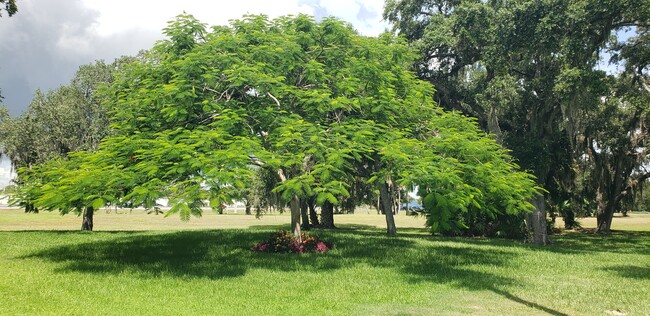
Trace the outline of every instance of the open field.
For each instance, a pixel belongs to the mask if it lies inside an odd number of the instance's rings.
[[[625,217],[619,214],[615,214],[612,223],[612,229],[615,230],[642,231],[650,231],[650,213],[629,213],[628,212],[629,216]],[[597,226],[595,217],[591,217],[587,218],[579,218],[577,219],[580,224],[583,228],[596,228]],[[556,225],[558,227],[564,227],[564,225],[561,217],[558,217]]]
[[[248,228],[257,226],[276,225],[284,225],[290,222],[288,211],[283,214],[276,213],[266,214],[259,218],[244,215],[242,210],[229,210],[224,214],[217,214],[212,211],[205,211],[202,217],[193,217],[189,222],[182,222],[176,214],[166,217],[162,215],[147,214],[142,210],[124,210],[106,209],[95,212],[95,231],[162,230],[209,229],[240,228]],[[62,216],[54,212],[44,212],[37,214],[27,214],[16,208],[0,208],[0,231],[41,230],[78,230],[81,225],[81,218],[73,214]],[[372,226],[381,228],[385,227],[385,216],[377,214],[375,210],[369,209],[364,209],[353,214],[336,214],[336,224],[351,224]],[[612,229],[617,230],[650,231],[650,213],[630,213],[629,217],[623,217],[617,214],[612,222]],[[406,216],[403,211],[395,217],[397,228],[423,228],[425,221],[423,217]],[[596,228],[596,218],[578,218],[579,223],[585,228]],[[558,216],[556,226],[563,227],[562,218]]]
[[[336,215],[338,230],[316,232],[324,239],[335,243],[335,250],[326,254],[288,255],[252,253],[249,248],[279,227],[288,227],[289,216],[268,215],[257,221],[253,216],[207,214],[183,224],[173,216],[165,219],[156,215],[101,213],[95,218],[96,232],[79,232],[80,218],[69,215],[62,217],[56,214],[24,214],[16,210],[1,210],[0,216],[0,257],[0,314],[74,315],[85,314],[110,315],[188,315],[193,314],[260,315],[271,314],[296,315],[649,315],[650,271],[650,214],[633,214],[628,218],[614,218],[614,235],[605,237],[572,232],[554,237],[555,245],[538,247],[511,240],[431,237],[421,226],[423,220],[400,215],[397,219],[400,238],[384,237],[383,218],[374,214]]]
[[[181,221],[178,215],[173,214],[168,217],[161,215],[147,214],[141,210],[99,210],[94,216],[94,231],[167,230],[204,229],[243,228],[272,225],[284,225],[290,222],[288,211],[282,214],[276,213],[266,214],[259,218],[244,215],[242,210],[235,211],[231,210],[221,215],[209,210],[204,212],[202,217],[193,217],[187,222]],[[78,230],[81,226],[81,217],[71,214],[62,216],[57,213],[47,212],[36,214],[26,214],[21,210],[15,209],[0,209],[0,231],[33,230]],[[355,214],[336,214],[335,224],[352,224],[385,227],[386,223],[384,215],[379,215],[373,210],[364,210]],[[410,228],[423,228],[425,221],[423,217],[406,216],[403,211],[395,217],[397,227]]]

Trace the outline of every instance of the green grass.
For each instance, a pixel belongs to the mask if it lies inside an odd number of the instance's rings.
[[[643,231],[616,231],[613,236],[604,237],[573,232],[554,237],[555,244],[547,247],[537,247],[510,240],[431,237],[421,228],[402,228],[400,237],[388,239],[371,219],[379,216],[341,217],[338,231],[316,231],[323,239],[335,242],[336,249],[326,254],[289,255],[252,253],[249,249],[256,242],[264,239],[279,226],[263,219],[251,228],[135,231],[0,231],[0,314],[101,315],[185,315],[204,314],[257,315],[269,314],[290,315],[606,315],[617,310],[630,315],[649,315],[648,297],[650,290],[650,227],[642,225]],[[1,211],[0,228],[15,220],[1,219],[12,212]],[[356,217],[361,223],[353,223]]]
[[[95,213],[95,231],[170,230],[244,228],[273,225],[283,225],[291,222],[288,212],[281,214],[276,213],[266,214],[259,218],[243,215],[241,210],[236,213],[232,209],[226,214],[220,215],[210,211],[205,211],[202,217],[198,218],[194,217],[188,222],[182,222],[178,215],[173,214],[169,216],[148,214],[141,210],[102,210]],[[0,231],[39,230],[78,230],[81,226],[81,218],[73,214],[62,216],[57,213],[47,212],[36,214],[27,214],[18,209],[0,209]],[[336,215],[336,224],[354,224],[385,227],[386,223],[384,217],[371,210],[362,210],[352,215]],[[423,228],[425,219],[421,217],[406,216],[403,211],[395,217],[397,227],[408,228]]]

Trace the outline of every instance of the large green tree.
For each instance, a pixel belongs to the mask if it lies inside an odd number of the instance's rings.
[[[650,14],[648,0],[608,1],[582,1],[548,0],[540,1],[388,0],[383,16],[394,24],[395,31],[405,36],[420,53],[421,57],[415,66],[420,77],[433,83],[438,89],[434,97],[444,108],[457,110],[477,118],[483,129],[493,134],[511,150],[521,165],[535,174],[540,184],[549,192],[547,201],[552,207],[575,198],[575,160],[583,154],[580,144],[584,130],[580,118],[584,110],[598,105],[599,98],[589,91],[596,89],[604,75],[597,67],[602,51],[617,32],[627,27],[647,27]],[[544,200],[537,199],[534,204],[538,206],[528,222],[539,228],[534,236],[537,243],[546,243]]]
[[[70,152],[82,150],[95,150],[101,141],[109,132],[108,113],[109,109],[103,106],[97,93],[101,85],[111,83],[116,69],[129,62],[133,58],[125,57],[108,64],[101,61],[81,66],[69,84],[47,92],[36,91],[34,96],[26,112],[18,117],[10,117],[5,108],[0,117],[0,152],[8,157],[15,168],[30,167],[54,158],[66,156]]]
[[[134,59],[130,57],[123,57],[110,64],[101,61],[81,66],[69,84],[45,93],[37,91],[26,112],[18,117],[10,117],[5,107],[0,112],[0,152],[9,158],[13,168],[18,170],[17,181],[19,185],[15,199],[27,211],[38,211],[34,204],[30,183],[20,184],[33,178],[34,172],[29,170],[49,161],[67,157],[68,153],[79,151],[94,151],[105,136],[109,134],[108,109],[102,105],[98,92],[102,85],[112,83],[115,71]]]
[[[264,16],[248,16],[208,31],[202,23],[185,13],[170,23],[165,32],[168,38],[157,43],[142,60],[127,66],[104,94],[113,111],[113,135],[104,139],[96,152],[75,154],[70,161],[52,161],[33,174],[31,190],[38,206],[54,210],[94,209],[107,203],[150,206],[160,197],[170,197],[171,213],[179,213],[184,220],[200,214],[205,201],[215,208],[225,201],[238,198],[259,171],[277,178],[273,190],[290,206],[292,230],[295,236],[300,237],[301,201],[310,200],[326,209],[350,196],[351,182],[363,181],[374,186],[381,192],[389,235],[396,233],[392,210],[393,183],[409,187],[417,186],[427,195],[432,227],[436,232],[465,227],[457,213],[521,213],[531,206],[528,202],[537,190],[529,175],[518,172],[503,149],[480,132],[475,123],[461,115],[445,113],[433,103],[431,85],[417,79],[409,69],[415,56],[401,39],[385,34],[377,38],[361,37],[348,25],[331,17],[317,23],[310,17],[302,15],[271,20]]]
[[[650,154],[648,145],[650,100],[649,76],[650,72],[650,29],[646,27],[639,27],[634,35],[630,36],[625,42],[616,43],[612,46],[618,49],[613,59],[623,62],[623,72],[601,79],[598,89],[591,89],[590,93],[598,92],[598,101],[594,107],[588,111],[584,111],[581,133],[585,154],[580,161],[584,168],[586,181],[583,190],[584,194],[594,197],[599,233],[610,233],[613,214],[617,211],[624,211],[633,204],[643,184],[650,175],[648,168]]]

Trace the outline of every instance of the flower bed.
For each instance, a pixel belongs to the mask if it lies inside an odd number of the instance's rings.
[[[272,234],[268,240],[259,243],[252,247],[252,250],[256,252],[283,253],[324,253],[334,248],[333,243],[321,241],[317,235],[312,235],[303,232],[301,235],[302,242],[298,242],[289,231],[280,230]]]

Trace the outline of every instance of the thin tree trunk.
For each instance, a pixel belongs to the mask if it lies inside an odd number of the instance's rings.
[[[401,188],[398,186],[397,185],[397,189],[398,195],[397,201],[395,204],[394,213],[395,215],[398,214],[401,207],[401,201],[402,203],[401,194]]]
[[[295,194],[290,202],[291,224],[292,230],[294,237],[298,242],[302,242],[301,235],[301,227],[300,223],[301,219],[300,200]]]
[[[392,202],[392,198],[390,192],[389,184],[385,181],[380,187],[380,196],[381,206],[382,210],[386,217],[387,229],[387,234],[390,236],[396,236],[397,232],[396,231],[396,227],[392,210],[393,203]]]
[[[331,202],[325,201],[321,208],[321,215],[320,228],[331,229],[332,229],[336,228],[334,224],[334,206]]]
[[[564,223],[565,229],[571,229],[575,227],[576,226],[575,213],[572,211],[574,210],[568,209],[570,210],[565,210],[563,214],[562,215]]]
[[[92,206],[84,208],[83,217],[81,229],[82,230],[92,231],[93,229],[93,220],[94,210]]]
[[[245,207],[245,215],[252,215],[252,210],[251,212],[252,204],[250,200],[246,200]]]
[[[309,217],[308,208],[308,204],[307,199],[301,199],[300,201],[300,205],[302,224],[302,229],[305,230],[310,230]]]
[[[313,227],[317,227],[321,224],[319,224],[318,216],[315,209],[315,198],[311,197],[308,201],[309,214],[312,228]]]
[[[380,193],[377,197],[377,202],[376,206],[377,212],[378,215],[382,214],[382,209],[380,201],[381,199],[380,195],[381,195]]]
[[[409,191],[407,190],[405,198],[406,202],[405,205],[406,215],[409,215],[410,213],[410,198]],[[401,205],[400,206],[401,208]]]
[[[25,213],[39,213],[39,211],[37,207],[32,203],[27,202],[24,207]]]
[[[297,195],[293,195],[293,196],[290,202],[291,228],[295,239],[299,242],[302,242],[300,222],[301,220],[300,199]],[[281,181],[281,182],[285,182],[287,179],[283,169],[278,169],[277,173]]]
[[[531,201],[534,207],[532,212],[527,214],[527,220],[526,220],[529,233],[529,242],[539,245],[546,245],[550,243],[547,231],[546,217],[545,202],[543,195],[539,195]]]

